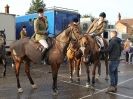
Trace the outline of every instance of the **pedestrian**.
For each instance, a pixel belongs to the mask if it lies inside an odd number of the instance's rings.
[[[129,56],[130,44],[131,43],[129,39],[128,37],[124,43],[124,51],[126,60],[126,64],[128,64],[129,60]]]
[[[105,30],[106,26],[106,20],[105,22],[106,14],[103,12],[99,14],[99,18],[94,20],[89,27],[86,33],[87,33],[92,36],[92,37],[96,39],[97,43],[98,44],[100,48],[99,51],[103,49],[104,49],[104,44],[103,39],[101,35]]]
[[[24,25],[23,24],[22,29],[20,33],[20,39],[27,37],[27,35],[26,26]]]
[[[115,31],[111,31],[110,33],[111,39],[109,43],[109,46],[107,50],[109,53],[109,71],[110,81],[110,85],[106,92],[116,92],[117,91],[118,77],[118,67],[120,62],[120,58],[122,49],[121,46],[121,42],[122,40],[121,39],[117,37],[117,32]]]

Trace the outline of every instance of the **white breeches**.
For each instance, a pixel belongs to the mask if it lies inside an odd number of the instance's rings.
[[[96,36],[96,38],[99,42],[98,43],[100,42],[100,46],[103,47],[104,47],[104,43],[102,37]]]
[[[46,40],[44,39],[40,40],[39,39],[39,43],[43,46],[45,47],[43,48],[48,48],[48,44]]]

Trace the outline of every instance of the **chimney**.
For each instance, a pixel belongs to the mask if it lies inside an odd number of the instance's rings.
[[[118,13],[118,21],[122,20],[121,19],[121,15],[122,14]]]
[[[9,14],[9,8],[8,3],[5,7],[5,13],[8,14]]]

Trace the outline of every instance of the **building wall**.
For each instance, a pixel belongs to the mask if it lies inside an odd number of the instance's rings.
[[[117,23],[115,26],[115,27],[117,31],[117,32],[125,34],[127,33],[127,27],[124,25],[120,23]]]

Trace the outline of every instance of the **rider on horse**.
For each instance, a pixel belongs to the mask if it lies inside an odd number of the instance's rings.
[[[48,23],[46,17],[44,17],[44,10],[45,9],[42,8],[38,9],[38,13],[39,17],[35,20],[34,25],[35,36],[35,40],[39,42],[42,46],[43,47],[39,47],[39,49],[42,53],[46,51],[47,48],[48,50],[48,44],[46,40],[48,35],[47,34]]]
[[[23,24],[22,29],[20,33],[20,37],[21,39],[27,37],[27,35],[26,26],[24,25]]]
[[[96,39],[98,45],[99,45],[101,51],[104,47],[104,44],[103,39],[101,35],[105,30],[106,26],[106,21],[104,20],[106,17],[106,15],[103,11],[101,14],[100,12],[99,19],[95,19],[89,27],[87,31],[87,34],[88,32],[91,36],[92,34],[92,37]]]
[[[68,25],[68,27],[71,26],[73,26],[77,28],[77,31],[72,34],[73,38],[76,38],[73,40],[78,40],[81,32],[81,30],[78,18],[73,18],[72,22]]]

